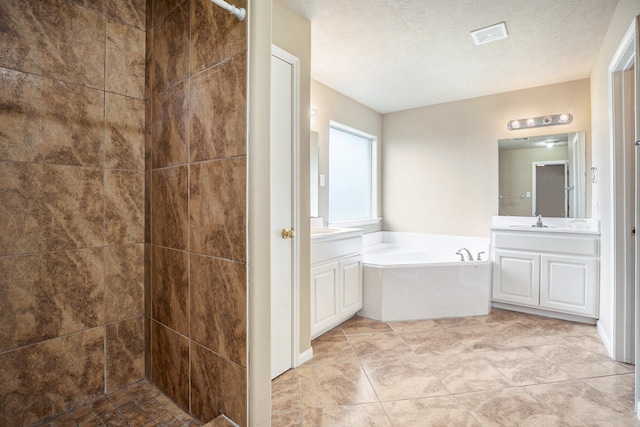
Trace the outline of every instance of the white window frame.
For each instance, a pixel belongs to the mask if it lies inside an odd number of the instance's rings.
[[[356,136],[370,140],[371,146],[371,217],[367,218],[348,220],[332,221],[330,215],[331,210],[330,201],[327,212],[329,216],[327,224],[331,227],[353,227],[377,224],[381,221],[378,210],[378,200],[379,196],[378,191],[378,137],[335,121],[329,121],[329,135],[332,128],[343,132],[350,133]],[[328,191],[331,191],[330,186],[331,186],[330,165],[329,166],[329,175],[328,183],[329,187]],[[331,148],[330,140],[328,146],[328,152]],[[330,153],[328,153],[328,159],[330,159]]]

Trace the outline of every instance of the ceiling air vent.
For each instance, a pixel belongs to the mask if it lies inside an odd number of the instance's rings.
[[[497,24],[476,30],[471,32],[471,36],[476,44],[479,45],[503,39],[508,37],[506,27],[504,22]]]

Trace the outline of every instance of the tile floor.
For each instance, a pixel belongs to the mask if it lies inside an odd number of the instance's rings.
[[[277,427],[296,426],[413,426],[640,426],[633,412],[634,366],[612,361],[608,356],[593,326],[494,309],[490,316],[405,322],[381,322],[355,317],[313,341],[314,358],[300,367],[289,371],[272,381],[272,425]]]
[[[37,426],[66,427],[86,427],[101,426],[112,427],[129,426],[134,427],[169,426],[174,427],[191,426],[201,426],[202,424],[183,411],[170,399],[163,394],[153,385],[145,379],[128,387],[101,398],[91,403],[74,409],[51,420],[37,424]]]

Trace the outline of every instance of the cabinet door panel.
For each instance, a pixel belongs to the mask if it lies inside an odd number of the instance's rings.
[[[362,308],[362,263],[360,255],[340,262],[340,271],[342,275],[342,295],[341,313],[354,313]]]
[[[312,334],[335,321],[339,315],[337,302],[338,296],[338,263],[333,263],[316,267],[311,270],[311,299],[312,303],[311,310],[311,326]]]
[[[493,299],[499,301],[535,306],[539,304],[539,271],[540,256],[535,253],[516,251],[511,251],[495,250],[494,268]]]
[[[541,264],[540,306],[567,312],[595,317],[597,312],[597,288],[596,284],[597,276],[597,261],[593,259],[558,255],[542,255]]]

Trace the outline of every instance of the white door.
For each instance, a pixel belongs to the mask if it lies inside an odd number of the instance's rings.
[[[271,117],[270,154],[271,256],[271,378],[274,378],[294,366],[297,343],[297,313],[296,300],[298,247],[294,232],[297,227],[296,190],[296,155],[297,110],[296,106],[297,88],[295,61],[289,60],[286,54],[274,48],[271,61]]]
[[[596,317],[597,307],[597,261],[592,258],[582,258],[573,256],[553,255],[541,255],[540,291],[540,307],[592,317]]]
[[[493,300],[503,302],[521,304],[531,306],[539,306],[539,288],[540,254],[521,251],[495,250],[494,271]]]

